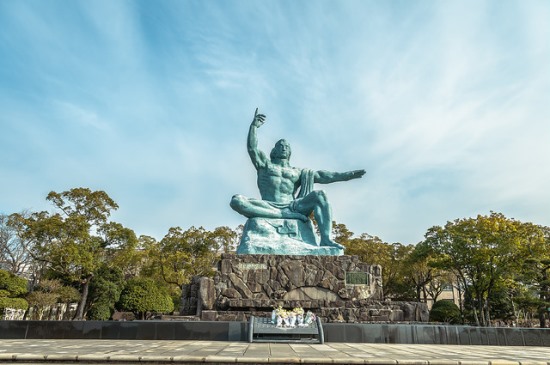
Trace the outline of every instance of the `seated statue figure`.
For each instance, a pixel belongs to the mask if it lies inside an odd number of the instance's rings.
[[[249,198],[241,195],[233,195],[230,205],[234,210],[248,218],[286,219],[299,220],[308,223],[310,214],[313,213],[318,226],[320,238],[318,246],[326,246],[340,249],[344,247],[331,239],[332,227],[332,218],[331,209],[324,191],[318,190],[313,190],[314,183],[326,184],[360,178],[365,174],[365,170],[357,170],[345,172],[316,171],[290,166],[289,162],[291,151],[289,143],[283,139],[279,140],[275,145],[268,158],[265,153],[258,149],[257,129],[265,123],[265,116],[256,110],[248,134],[247,144],[248,152],[253,164],[257,171],[257,183],[262,199]]]

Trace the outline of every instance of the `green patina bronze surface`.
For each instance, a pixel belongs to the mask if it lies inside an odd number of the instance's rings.
[[[331,240],[332,224],[331,208],[323,190],[314,190],[314,183],[326,184],[360,178],[365,174],[365,170],[356,170],[345,172],[332,172],[321,170],[317,171],[293,167],[288,163],[292,152],[289,143],[283,139],[278,141],[268,156],[258,148],[257,130],[265,123],[265,116],[256,110],[249,131],[247,141],[247,149],[252,162],[257,171],[257,183],[262,199],[256,199],[238,195],[233,196],[230,205],[234,210],[248,218],[237,253],[242,254],[255,254],[259,253],[282,254],[343,255],[343,246]],[[313,213],[319,229],[319,238],[314,231],[308,217]]]

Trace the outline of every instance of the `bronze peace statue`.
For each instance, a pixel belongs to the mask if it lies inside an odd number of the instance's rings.
[[[345,172],[314,171],[309,169],[293,167],[289,162],[291,151],[289,143],[284,139],[279,140],[272,149],[269,157],[258,148],[257,130],[265,123],[266,117],[256,109],[249,131],[247,141],[247,149],[252,162],[257,171],[257,183],[262,199],[251,198],[240,195],[233,195],[230,205],[234,210],[248,218],[237,254],[342,255],[343,247],[331,239],[332,227],[332,217],[331,208],[324,191],[314,189],[314,183],[325,184],[360,178],[366,173],[364,169]],[[309,217],[313,213],[319,229],[318,238]]]

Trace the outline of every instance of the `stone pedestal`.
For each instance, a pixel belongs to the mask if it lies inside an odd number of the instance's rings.
[[[254,255],[244,255],[224,254],[218,264],[218,269],[212,281],[194,280],[195,288],[184,288],[185,293],[196,293],[200,298],[192,302],[198,303],[198,309],[190,308],[194,313],[181,314],[199,314],[203,310],[208,311],[208,318],[219,320],[245,320],[251,315],[261,316],[268,315],[274,307],[281,306],[288,309],[298,307],[310,310],[320,317],[325,322],[408,322],[427,321],[428,312],[425,303],[399,302],[384,301],[382,290],[382,268],[378,265],[370,265],[362,262],[355,256]],[[215,298],[213,305],[204,296],[211,296]],[[202,291],[201,283],[208,288]],[[216,311],[216,316],[210,311]]]
[[[310,220],[306,222],[294,219],[279,219],[257,218],[249,218],[245,224],[241,241],[237,249],[237,254],[265,254],[280,255],[284,254],[301,255],[329,255],[336,256],[343,255],[343,249],[335,247],[323,246],[319,246],[319,239]]]

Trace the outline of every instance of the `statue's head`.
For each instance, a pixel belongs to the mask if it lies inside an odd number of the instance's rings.
[[[285,139],[282,139],[277,142],[276,143],[274,147],[271,151],[270,156],[271,159],[290,159],[291,154],[291,150],[290,145]]]

